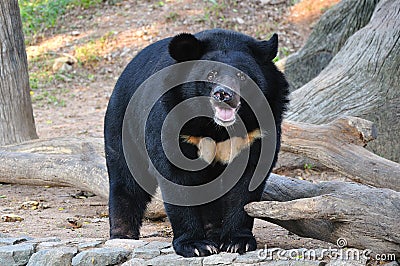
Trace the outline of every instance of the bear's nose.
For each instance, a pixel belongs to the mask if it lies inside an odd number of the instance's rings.
[[[233,99],[234,92],[231,90],[230,89],[219,86],[216,86],[212,91],[212,95],[214,99],[218,102],[228,102]]]

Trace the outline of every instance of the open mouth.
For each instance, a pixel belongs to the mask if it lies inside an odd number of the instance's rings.
[[[236,113],[238,109],[239,108],[225,107],[224,107],[213,105],[214,109],[214,120],[218,125],[226,127],[234,124],[236,120]]]
[[[238,93],[231,89],[226,87],[221,86],[217,86],[212,89],[211,94],[211,103],[213,108],[214,114],[214,120],[218,125],[226,127],[230,126],[234,124],[236,120],[236,113],[240,106],[240,97]]]

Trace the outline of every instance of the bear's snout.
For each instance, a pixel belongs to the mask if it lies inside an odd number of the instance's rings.
[[[216,86],[211,92],[213,98],[218,102],[224,102],[228,103],[232,101],[234,94],[235,93],[231,90],[227,88],[225,88],[221,86]]]
[[[217,85],[211,91],[211,95],[212,100],[211,101],[214,112],[214,120],[218,125],[225,126],[229,126],[233,124],[236,120],[236,114],[238,109],[240,105],[240,96],[234,91],[228,88],[223,86]]]

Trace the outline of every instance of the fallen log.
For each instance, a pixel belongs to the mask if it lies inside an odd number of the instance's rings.
[[[372,122],[360,118],[352,117],[342,117],[327,124],[317,125],[299,122],[285,121],[282,126],[282,140],[281,151],[304,155],[319,162],[357,182],[383,188],[389,188],[400,192],[400,164],[394,162],[381,157],[369,151],[364,148],[368,142],[376,138],[377,132]]]
[[[279,225],[300,236],[313,238],[337,244],[339,238],[341,247],[345,246],[371,250],[374,254],[394,254],[398,257],[400,253],[400,193],[389,189],[380,189],[349,182],[324,182],[317,184],[302,180],[272,174],[266,185],[261,202],[250,203],[244,207],[250,216],[262,219]]]
[[[102,139],[89,138],[84,140],[76,138],[55,138],[53,139],[44,139],[34,140],[18,144],[6,146],[0,148],[0,182],[16,184],[34,185],[41,186],[69,186],[92,192],[104,198],[108,198],[108,179],[102,147],[103,143]]]
[[[75,187],[85,191],[89,191],[107,200],[109,193],[108,175],[105,163],[103,139],[99,138],[87,138],[83,139],[73,138],[55,138],[51,139],[43,139],[35,140],[13,145],[5,146],[0,148],[0,182],[16,184],[43,186],[62,186]],[[150,219],[162,219],[166,216],[162,202],[154,199],[149,205],[144,217]]]

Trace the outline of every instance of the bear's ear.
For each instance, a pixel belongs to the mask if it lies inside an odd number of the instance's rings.
[[[265,62],[267,61],[271,61],[277,56],[278,50],[278,36],[276,33],[267,41],[262,41],[258,43],[257,47],[253,48],[254,51],[257,57],[261,57],[261,61]]]
[[[170,56],[174,59],[179,62],[200,59],[202,52],[202,45],[200,41],[193,35],[188,33],[182,33],[172,38],[170,42],[168,47]]]

